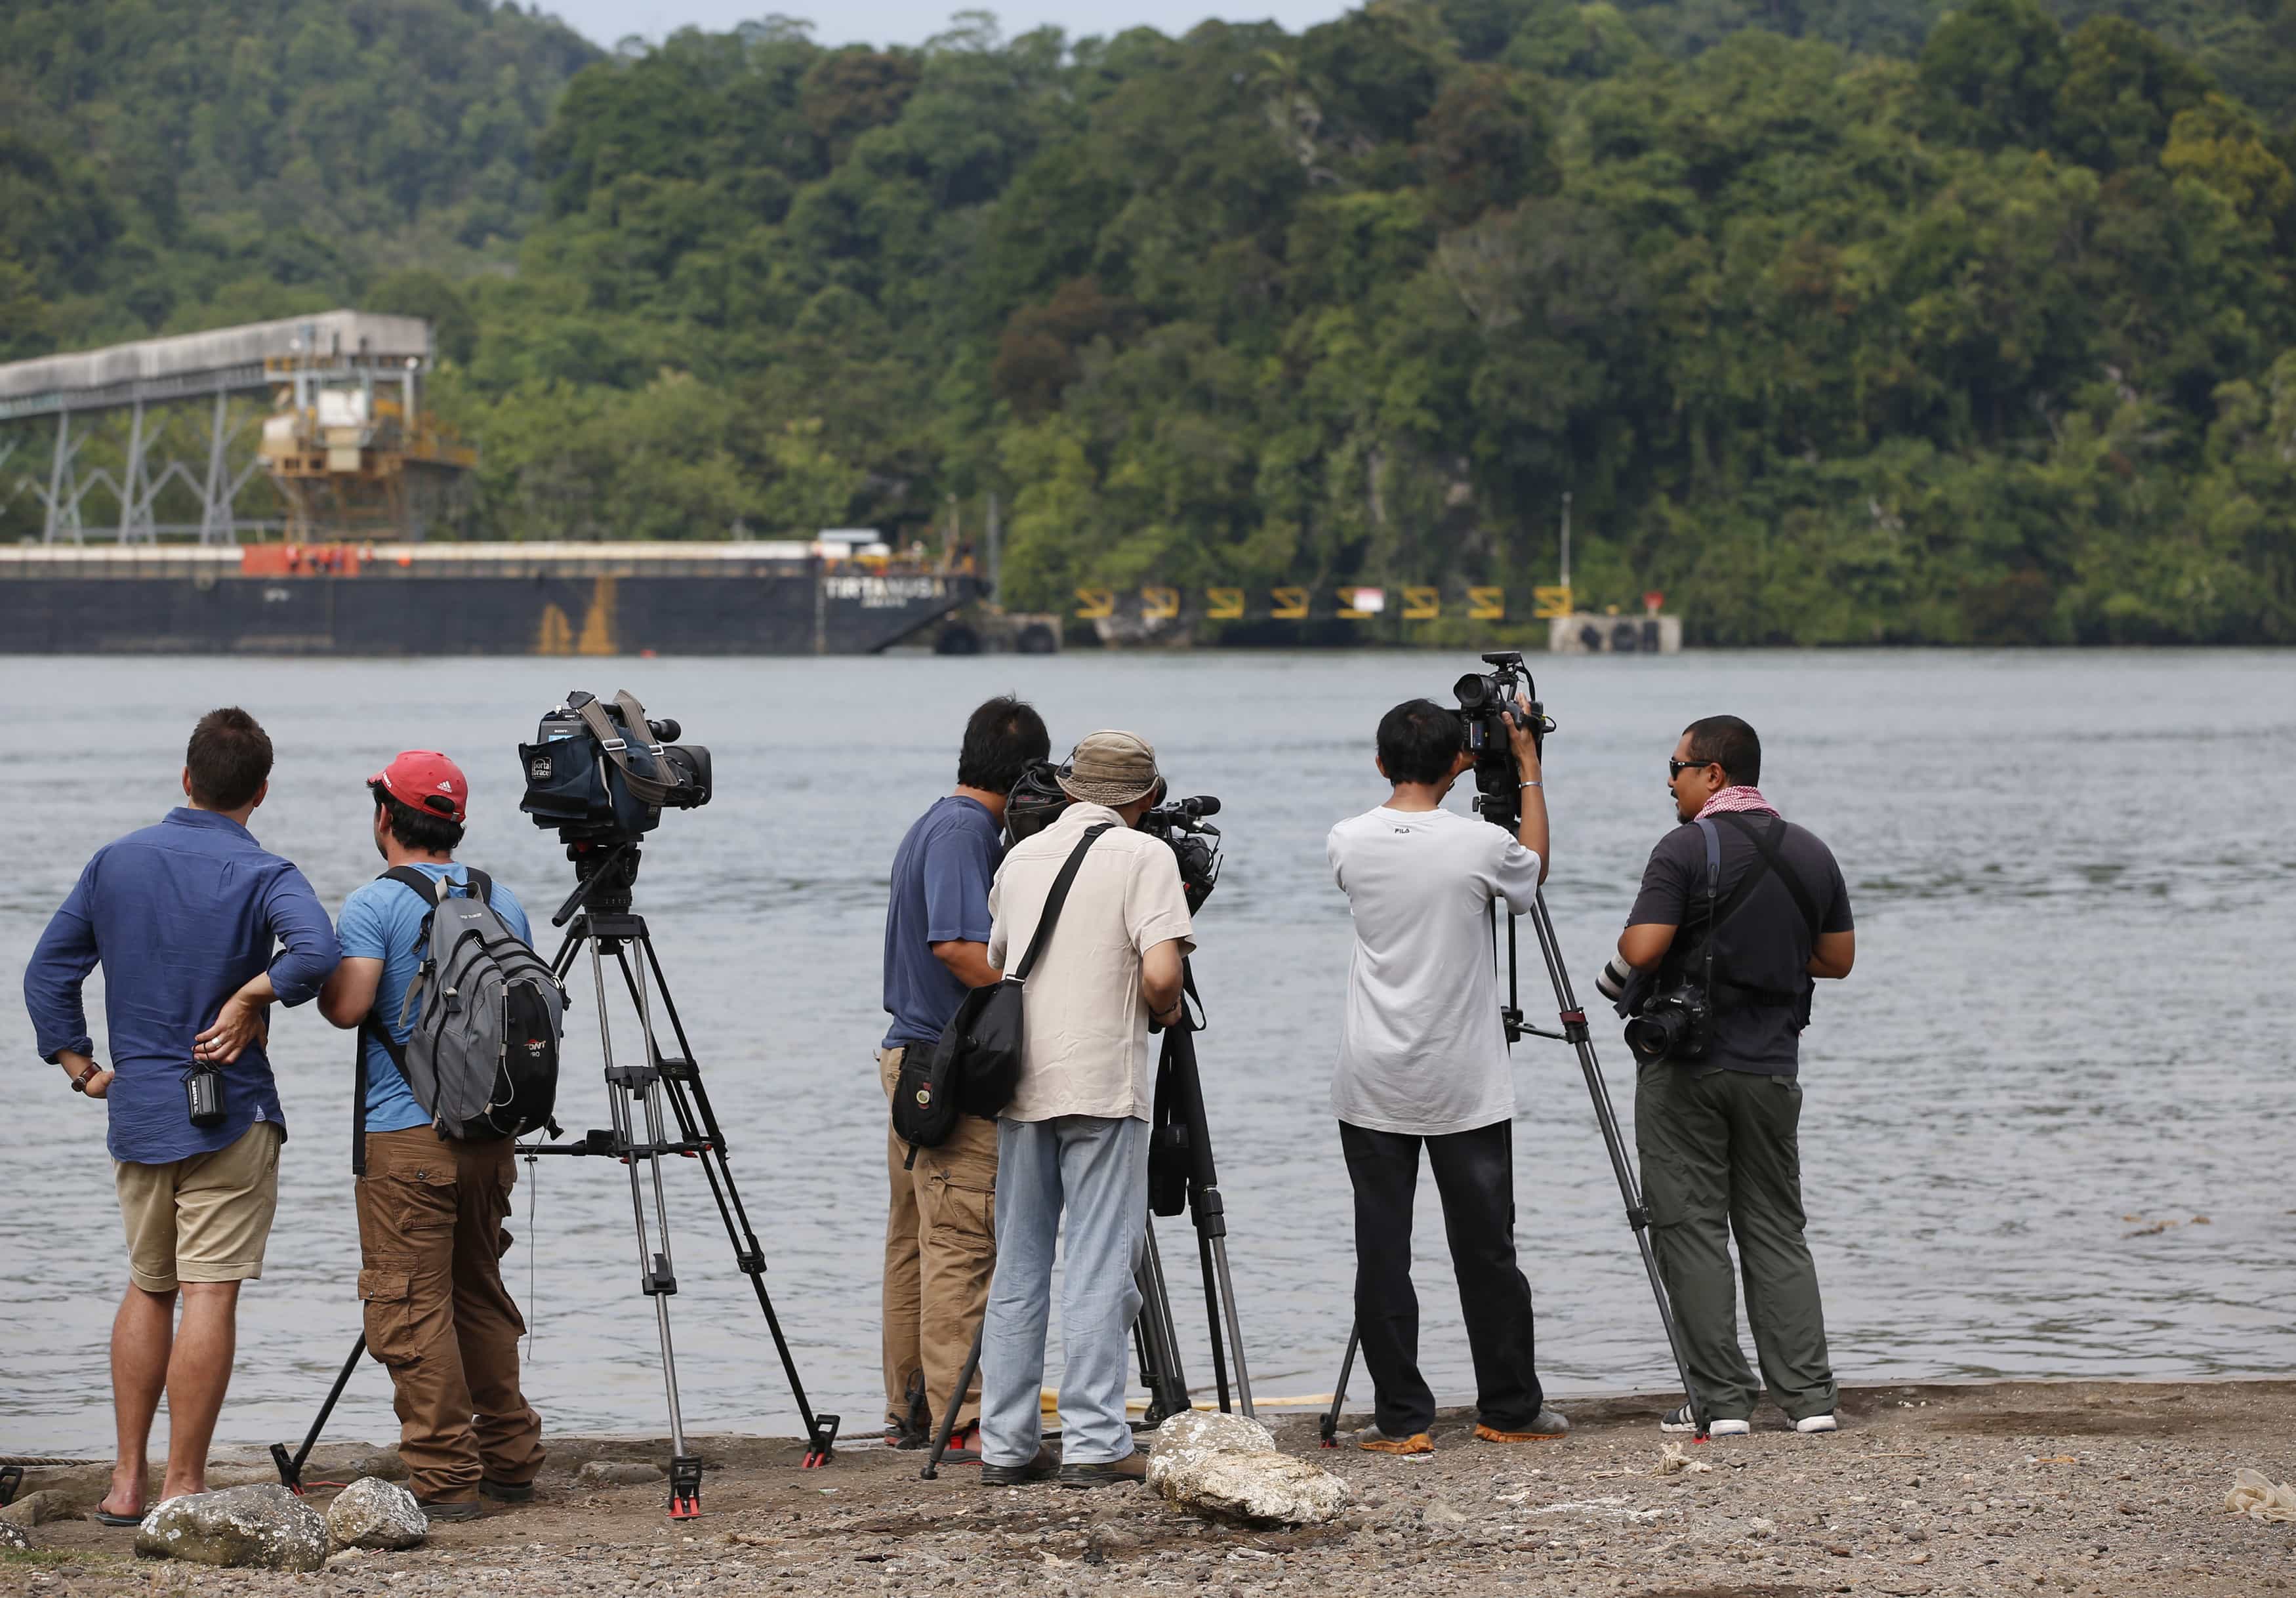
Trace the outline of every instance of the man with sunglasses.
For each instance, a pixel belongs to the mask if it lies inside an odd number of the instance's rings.
[[[1739,717],[1716,715],[1687,726],[1667,764],[1678,825],[1652,850],[1618,955],[1597,986],[1626,1008],[1706,975],[1705,941],[1713,940],[1709,1046],[1694,1059],[1638,1058],[1635,1130],[1655,1247],[1685,1340],[1687,1362],[1716,1436],[1746,1435],[1760,1390],[1739,1346],[1729,1242],[1734,1234],[1746,1288],[1748,1316],[1767,1391],[1800,1432],[1835,1430],[1836,1386],[1828,1356],[1818,1282],[1805,1236],[1798,1160],[1798,1037],[1808,1021],[1812,979],[1846,978],[1854,961],[1854,926],[1843,877],[1830,850],[1810,832],[1784,821],[1759,789],[1761,748],[1754,729]],[[1693,1430],[1688,1405],[1661,1422],[1669,1432]]]

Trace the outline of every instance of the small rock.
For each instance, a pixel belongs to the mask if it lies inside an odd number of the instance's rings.
[[[1825,1552],[1835,1557],[1843,1558],[1852,1557],[1852,1551],[1849,1546],[1837,1544],[1827,1545]]]
[[[659,1482],[665,1474],[660,1466],[649,1463],[594,1460],[584,1464],[577,1473],[576,1481],[578,1487],[590,1489]]]
[[[54,1489],[40,1489],[23,1496],[0,1510],[0,1523],[11,1524],[21,1529],[28,1529],[50,1521],[68,1518],[72,1514],[72,1502],[66,1493]]]
[[[1437,1500],[1425,1510],[1425,1520],[1431,1524],[1455,1526],[1466,1524],[1469,1517],[1446,1501]]]
[[[160,1504],[145,1520],[136,1535],[135,1548],[139,1557],[176,1559],[225,1567],[253,1567],[291,1571],[311,1571],[324,1568],[327,1552],[327,1524],[315,1509],[283,1487],[274,1485],[241,1487],[176,1497]]]
[[[1141,1538],[1106,1522],[1097,1522],[1091,1526],[1086,1534],[1087,1562],[1097,1562],[1112,1559],[1119,1559],[1137,1552],[1143,1545]]]
[[[29,1537],[21,1528],[11,1522],[0,1520],[0,1549],[20,1551],[29,1550],[31,1545]]]
[[[418,1546],[428,1538],[429,1520],[412,1494],[404,1487],[373,1477],[364,1477],[355,1480],[334,1499],[326,1514],[327,1531],[332,1549],[404,1550]]]

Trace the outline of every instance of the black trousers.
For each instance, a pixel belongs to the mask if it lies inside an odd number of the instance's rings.
[[[1515,1261],[1510,1121],[1459,1133],[1429,1136],[1380,1132],[1341,1123],[1341,1142],[1354,1192],[1357,1265],[1354,1303],[1363,1357],[1374,1386],[1376,1422],[1382,1433],[1398,1438],[1430,1430],[1436,1404],[1418,1366],[1419,1306],[1411,1278],[1411,1235],[1421,1147],[1423,1143],[1438,1188],[1476,1377],[1479,1418],[1496,1430],[1530,1430],[1544,1402],[1535,1366],[1532,1294]]]

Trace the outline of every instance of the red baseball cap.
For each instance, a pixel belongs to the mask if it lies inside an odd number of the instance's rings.
[[[468,785],[462,770],[440,752],[422,750],[401,751],[387,766],[369,778],[369,784],[378,784],[400,802],[461,824],[466,820]]]

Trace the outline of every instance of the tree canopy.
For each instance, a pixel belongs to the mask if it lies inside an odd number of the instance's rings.
[[[474,536],[709,537],[859,522],[903,535],[995,492],[1005,508],[1009,600],[1063,608],[1076,586],[1550,581],[1556,502],[1573,495],[1579,597],[1601,605],[1664,589],[1702,642],[2291,641],[2296,627],[2296,0],[2045,7],[2032,0],[1385,0],[1295,37],[1270,25],[1007,39],[979,12],[920,49],[822,48],[784,18],[596,58],[554,24],[480,0],[62,1],[10,11],[0,53],[52,110],[0,136],[0,335],[12,353],[328,300],[432,316],[447,357],[433,394],[485,452]],[[189,90],[133,133],[123,111],[173,56],[127,48],[119,30],[173,18]],[[423,53],[455,61],[401,109],[373,87]]]

